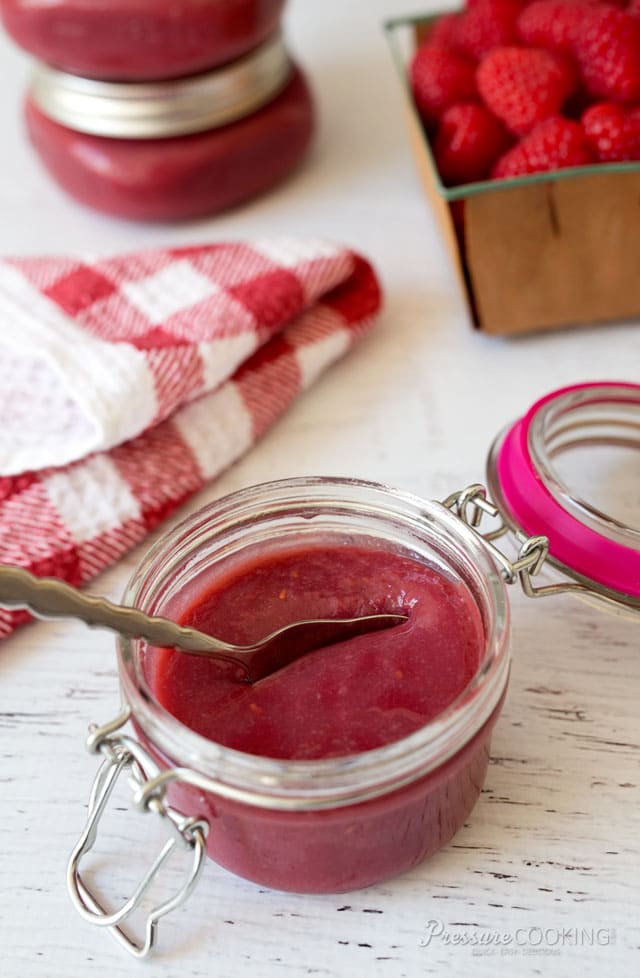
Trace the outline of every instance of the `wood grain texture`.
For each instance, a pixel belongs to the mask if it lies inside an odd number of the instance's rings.
[[[493,756],[484,791],[468,823],[441,854],[399,879],[351,895],[311,897],[265,891],[209,863],[192,902],[161,925],[159,954],[145,972],[159,978],[310,975],[405,978],[446,973],[494,978],[497,970],[520,976],[636,976],[640,968],[640,719],[639,624],[564,598],[533,604],[513,592],[513,668],[509,693],[493,739]],[[491,339],[471,331],[434,223],[422,198],[406,142],[400,94],[378,25],[384,16],[406,12],[402,0],[293,1],[290,19],[292,42],[315,82],[323,126],[310,161],[286,187],[222,219],[171,229],[133,226],[99,217],[68,202],[41,172],[22,138],[17,115],[27,62],[0,40],[3,74],[0,113],[5,140],[0,188],[0,245],[3,253],[124,250],[146,245],[281,233],[319,234],[347,241],[374,258],[387,288],[387,308],[378,330],[301,401],[255,450],[179,515],[231,490],[266,479],[308,474],[350,475],[385,481],[434,498],[482,478],[486,453],[495,432],[554,386],[598,378],[639,380],[640,330],[635,324],[563,332],[508,341]],[[141,974],[144,966],[128,960],[107,935],[80,921],[64,890],[66,859],[82,827],[95,761],[82,748],[87,725],[114,717],[119,705],[113,639],[72,624],[31,625],[0,647],[0,973],[6,978],[108,978]],[[151,817],[127,815],[125,792],[117,796],[101,837],[95,874],[114,900],[122,898],[158,844],[159,833]],[[605,945],[474,947],[469,942],[475,933],[515,934],[521,929],[615,930],[615,940]],[[140,556],[140,550],[97,580],[92,590],[116,599]],[[430,919],[467,944],[435,939],[423,947]],[[167,872],[167,886],[179,884],[183,867],[179,860]]]
[[[492,334],[517,333],[536,328],[555,328],[563,324],[605,323],[638,315],[640,308],[640,225],[636,217],[640,192],[640,172],[575,177],[477,195],[467,200],[465,216],[466,255],[482,328]],[[495,276],[496,262],[501,266],[501,276]]]

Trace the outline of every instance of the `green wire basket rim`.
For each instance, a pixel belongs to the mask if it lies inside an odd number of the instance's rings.
[[[640,162],[636,161],[601,163],[557,169],[518,177],[499,180],[486,180],[450,187],[445,186],[441,181],[428,138],[425,133],[423,141],[435,178],[436,188],[441,196],[449,203],[483,193],[498,193],[521,187],[549,184],[562,180],[616,173],[640,172]],[[384,21],[383,26],[391,48],[393,59],[408,97],[412,113],[423,130],[423,124],[415,105],[405,64],[395,36],[399,28],[433,23],[442,16],[456,11],[450,8],[434,14],[411,14],[391,18]]]

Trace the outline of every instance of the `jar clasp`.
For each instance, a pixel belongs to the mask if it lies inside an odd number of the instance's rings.
[[[503,521],[499,509],[487,496],[487,490],[480,484],[474,484],[452,494],[442,503],[464,523],[478,535],[494,558],[507,584],[519,582],[523,591],[528,597],[537,598],[565,592],[594,594],[594,590],[586,585],[574,582],[564,582],[541,586],[534,585],[532,578],[539,573],[546,561],[549,554],[549,541],[546,536],[518,537],[520,545],[517,558],[511,561],[493,542],[507,534],[513,529]],[[484,516],[500,520],[495,528],[487,532],[479,532]]]
[[[95,778],[89,800],[87,822],[80,838],[70,857],[67,873],[67,883],[72,901],[83,918],[96,925],[107,928],[117,941],[136,958],[145,958],[155,945],[159,919],[181,905],[188,898],[195,886],[203,867],[209,826],[206,819],[182,816],[165,803],[163,788],[146,794],[142,811],[156,813],[169,827],[172,833],[130,898],[117,911],[109,913],[81,875],[80,866],[82,860],[96,842],[99,823],[111,795],[121,774],[127,773],[136,798],[149,781],[158,776],[160,771],[154,760],[138,742],[119,732],[130,718],[130,711],[126,708],[116,719],[101,727],[91,726],[87,744],[88,751],[103,755],[103,761]],[[154,907],[147,915],[144,941],[139,943],[127,934],[122,925],[140,905],[143,898],[162,867],[179,843],[194,854],[186,882],[176,894]]]

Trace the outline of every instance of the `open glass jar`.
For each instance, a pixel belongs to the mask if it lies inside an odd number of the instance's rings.
[[[638,528],[584,505],[569,485],[558,481],[552,492],[550,478],[558,478],[558,456],[597,441],[620,443],[640,460],[640,386],[603,384],[567,389],[545,399],[495,444],[489,463],[489,478],[504,499],[506,516],[483,537],[478,530],[482,516],[501,516],[480,485],[452,495],[444,504],[426,501],[381,485],[341,479],[298,479],[255,487],[230,496],[195,514],[155,546],[136,570],[125,599],[150,613],[179,615],[184,596],[203,573],[215,573],[250,550],[295,541],[357,542],[415,558],[468,588],[483,623],[484,648],[475,676],[451,705],[410,736],[359,754],[307,762],[268,759],[233,750],[199,736],[164,709],[153,692],[146,645],[121,639],[118,656],[124,711],[115,721],[91,732],[89,748],[105,757],[91,796],[87,827],[71,858],[68,879],[73,900],[86,918],[109,928],[134,954],[145,955],[153,943],[158,918],[186,898],[196,881],[205,854],[240,875],[269,886],[301,892],[333,892],[358,888],[399,874],[440,848],[459,828],[477,799],[486,771],[491,731],[505,694],[509,670],[509,608],[504,584],[520,581],[526,593],[534,597],[569,590],[602,600],[637,617],[640,613]],[[79,862],[93,844],[97,824],[117,777],[125,769],[134,777],[136,807],[166,817],[177,838],[193,851],[193,869],[181,893],[151,914],[145,944],[133,944],[120,928],[166,857],[164,850],[131,900],[119,911],[108,915],[83,881]],[[600,580],[601,560],[574,572],[558,561],[570,578],[538,588],[532,580],[546,561],[550,540],[558,539],[554,522],[548,525],[550,535],[530,536],[506,472],[514,441],[525,447],[518,481],[529,476],[553,498],[556,524],[568,516],[582,526],[596,518],[629,573],[628,585]],[[517,543],[517,556],[510,560],[495,544],[509,530]],[[120,732],[130,718],[138,739]]]

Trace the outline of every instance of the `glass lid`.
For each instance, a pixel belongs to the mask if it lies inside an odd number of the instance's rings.
[[[550,561],[576,580],[591,586],[597,592],[640,605],[640,384],[599,382],[568,387],[551,393],[533,405],[527,414],[504,432],[493,445],[488,462],[488,487],[505,520],[517,531],[530,535],[542,534],[549,538]]]

